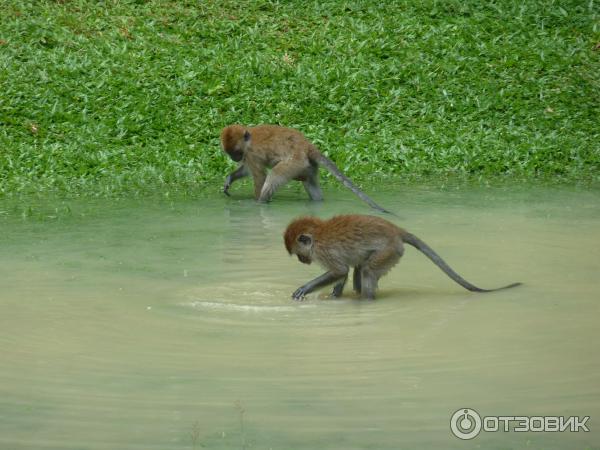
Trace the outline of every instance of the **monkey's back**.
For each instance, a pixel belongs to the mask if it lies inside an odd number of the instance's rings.
[[[361,264],[374,252],[391,247],[402,253],[402,242],[401,238],[403,230],[387,220],[375,216],[361,215],[340,215],[325,221],[315,234],[315,255],[322,264],[331,269],[339,267],[340,263],[353,267]]]
[[[296,129],[273,125],[258,125],[250,129],[254,146],[261,146],[261,151],[267,153],[270,160],[271,165],[281,161],[285,161],[291,159],[301,159],[318,150],[305,135]]]

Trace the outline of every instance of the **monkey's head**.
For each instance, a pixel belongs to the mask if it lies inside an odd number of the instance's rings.
[[[250,145],[251,136],[249,131],[244,127],[240,125],[231,125],[224,128],[221,133],[221,144],[224,152],[234,161],[239,162],[242,160],[245,152]]]
[[[290,255],[296,255],[299,261],[305,264],[311,264],[313,257],[315,233],[322,222],[321,220],[315,217],[304,217],[293,221],[288,226],[284,234],[284,241],[286,249]]]

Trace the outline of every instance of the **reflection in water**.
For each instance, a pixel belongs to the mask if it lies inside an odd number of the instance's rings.
[[[410,247],[399,265],[381,281],[376,302],[360,301],[348,290],[342,299],[328,299],[328,289],[295,303],[289,297],[297,287],[320,273],[320,267],[302,265],[286,254],[281,235],[289,220],[303,214],[372,213],[349,193],[326,190],[326,202],[314,204],[286,189],[268,206],[238,197],[203,200],[147,201],[42,202],[24,211],[7,200],[0,206],[0,270],[4,276],[0,300],[0,448],[31,449],[273,448],[330,449],[464,448],[465,443],[451,436],[448,419],[457,408],[472,407],[484,415],[592,415],[591,433],[546,434],[487,433],[472,442],[484,448],[592,448],[599,440],[593,419],[600,416],[600,395],[597,323],[600,261],[600,198],[597,191],[556,188],[434,188],[420,185],[372,195],[404,218],[392,220],[423,238],[464,277],[485,287],[516,280],[526,283],[520,288],[483,295],[469,293],[454,283],[420,253]]]

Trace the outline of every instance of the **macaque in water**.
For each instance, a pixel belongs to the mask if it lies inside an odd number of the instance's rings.
[[[300,300],[313,291],[324,286],[335,283],[331,296],[338,297],[342,294],[351,266],[353,270],[353,289],[364,298],[374,299],[379,279],[389,271],[400,259],[404,251],[404,244],[409,244],[423,253],[453,280],[468,290],[478,292],[489,292],[514,287],[522,283],[515,283],[495,289],[482,289],[468,282],[459,275],[434,251],[416,236],[386,220],[379,217],[363,215],[340,215],[325,221],[315,217],[305,217],[292,221],[288,226],[284,234],[285,247],[290,255],[296,255],[301,263],[310,264],[314,259],[328,271],[298,288],[291,296],[296,300]]]
[[[318,168],[320,164],[332,173],[340,182],[373,208],[383,212],[390,212],[380,206],[353,184],[351,180],[343,174],[331,160],[326,157],[300,132],[294,129],[273,125],[262,125],[254,127],[245,127],[241,125],[231,125],[224,128],[221,133],[221,144],[224,151],[233,160],[240,163],[239,168],[227,176],[223,191],[227,196],[233,182],[249,175],[253,176],[255,198],[262,202],[268,202],[278,188],[292,180],[301,181],[310,199],[320,201],[323,197],[319,182]]]

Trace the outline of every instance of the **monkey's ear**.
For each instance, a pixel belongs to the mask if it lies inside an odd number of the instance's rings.
[[[310,235],[302,234],[298,237],[298,242],[299,242],[305,245],[310,245],[312,241],[312,239]]]
[[[244,133],[243,138],[244,136],[244,141],[248,142],[249,141],[251,136],[249,132],[249,131],[246,130]]]

